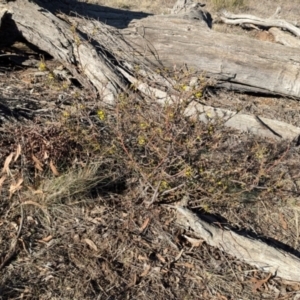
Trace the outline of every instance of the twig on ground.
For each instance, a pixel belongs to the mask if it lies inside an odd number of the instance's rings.
[[[21,213],[21,220],[19,225],[19,229],[18,230],[17,235],[14,242],[12,244],[10,249],[6,255],[3,261],[0,266],[0,270],[1,270],[5,267],[8,262],[13,256],[15,254],[16,248],[17,243],[19,238],[21,234],[22,226],[23,228],[24,216],[24,212],[23,207],[24,206],[20,205]]]

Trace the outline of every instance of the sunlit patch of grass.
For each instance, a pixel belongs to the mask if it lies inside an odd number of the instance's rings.
[[[88,0],[89,4],[90,3],[101,5],[104,5],[121,9],[135,11],[142,11],[154,13],[158,14],[163,13],[168,13],[171,9],[175,2],[174,0],[155,0],[149,1],[127,0]]]
[[[213,7],[217,10],[224,9],[230,10],[234,10],[238,8],[242,8],[245,7],[246,3],[246,0],[212,0]]]

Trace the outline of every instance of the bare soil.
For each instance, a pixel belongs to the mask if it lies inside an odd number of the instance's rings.
[[[300,178],[299,171],[300,149],[296,141],[279,141],[269,140],[231,130],[220,124],[200,124],[183,117],[181,105],[161,107],[153,101],[137,102],[133,91],[121,97],[117,107],[109,109],[101,105],[101,101],[76,84],[52,75],[52,71],[61,65],[43,54],[22,48],[22,53],[33,60],[28,68],[0,56],[0,165],[3,169],[0,175],[0,299],[226,299],[300,299],[300,282],[288,282],[260,271],[235,259],[221,250],[202,243],[193,246],[184,236],[194,236],[177,226],[175,211],[170,207],[185,198],[188,207],[211,223],[228,227],[237,232],[241,231],[300,257],[300,226],[299,221],[300,199]],[[211,89],[204,94],[202,101],[210,105],[275,119],[299,126],[299,103],[293,99],[239,94]],[[264,7],[258,1],[248,1],[245,12],[267,17],[281,4],[283,18],[296,21],[300,12],[296,1],[264,1]],[[218,25],[218,30],[247,34],[256,39],[257,33]],[[16,53],[21,45],[12,45],[10,49],[0,49],[4,53]],[[211,1],[204,1],[211,10]]]

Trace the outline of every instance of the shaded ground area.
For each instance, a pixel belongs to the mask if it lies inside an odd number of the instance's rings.
[[[186,198],[188,208],[202,215],[207,220],[239,231],[246,230],[254,238],[266,240],[300,257],[299,228],[300,179],[299,172],[300,148],[294,142],[266,140],[226,129],[222,123],[200,124],[183,117],[184,104],[161,106],[153,99],[138,100],[133,90],[121,95],[115,108],[103,107],[100,101],[73,83],[53,74],[59,63],[38,56],[31,67],[21,67],[14,63],[2,62],[0,72],[0,165],[3,169],[0,178],[1,201],[0,206],[0,299],[248,299],[298,299],[300,285],[269,276],[198,240],[192,244],[186,237],[193,237],[193,233],[185,231],[177,225],[175,213],[171,206]],[[216,106],[239,110],[285,121],[298,126],[298,104],[292,100],[238,95],[217,91],[206,94],[201,101]]]

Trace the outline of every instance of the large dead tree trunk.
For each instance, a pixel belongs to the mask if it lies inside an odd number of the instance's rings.
[[[299,77],[300,61],[297,49],[269,43],[258,41],[241,36],[230,35],[213,31],[196,20],[183,19],[181,15],[163,16],[151,16],[138,20],[132,20],[125,29],[119,31],[95,20],[89,22],[80,18],[68,18],[69,24],[59,19],[51,13],[30,2],[17,0],[1,6],[11,17],[24,37],[30,42],[64,62],[71,72],[77,76],[83,84],[87,85],[86,77],[107,100],[112,101],[115,95],[124,88],[124,75],[120,73],[126,61],[127,67],[140,63],[150,68],[157,67],[166,67],[171,69],[185,65],[189,68],[214,78],[216,86],[243,91],[282,95],[300,98],[300,84]],[[112,53],[114,62],[104,57],[104,53]],[[94,41],[94,45],[99,46],[97,50],[89,43],[88,36]],[[118,64],[115,60],[122,61],[123,65]]]
[[[201,71],[216,79],[217,85],[242,91],[272,93],[300,98],[300,83],[299,78],[300,62],[298,49],[286,47],[278,44],[264,42],[247,38],[243,36],[238,36],[216,32],[202,26],[195,22],[188,20],[179,20],[175,18],[167,18],[163,16],[155,16],[131,22],[128,29],[121,30],[127,41],[131,42],[135,49],[139,50],[152,64],[161,65],[171,68],[185,64],[190,68]],[[144,40],[151,42],[151,48],[146,47]],[[152,49],[156,49],[157,57],[153,56]]]

